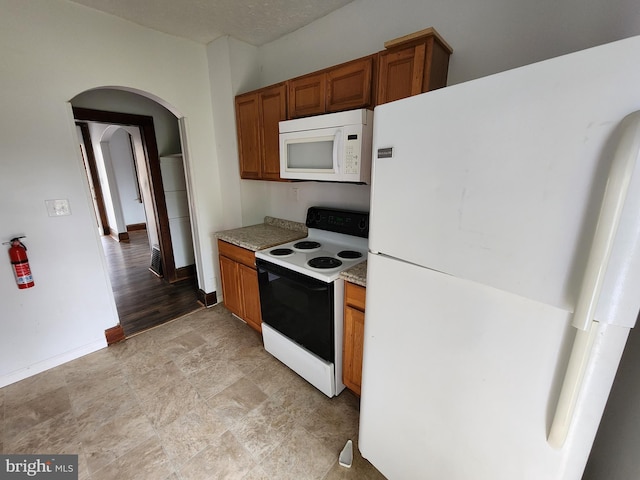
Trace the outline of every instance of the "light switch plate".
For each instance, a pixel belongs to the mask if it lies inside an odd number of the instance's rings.
[[[47,207],[47,212],[50,217],[71,215],[70,207],[68,199],[56,199],[52,200],[44,200]]]

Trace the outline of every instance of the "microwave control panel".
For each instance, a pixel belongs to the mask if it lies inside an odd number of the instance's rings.
[[[361,158],[360,143],[358,140],[358,134],[348,134],[345,142],[344,171],[347,174],[360,174],[360,164]]]

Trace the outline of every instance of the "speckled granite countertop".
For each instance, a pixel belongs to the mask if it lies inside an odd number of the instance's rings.
[[[306,237],[308,233],[306,225],[302,223],[265,216],[264,223],[240,228],[217,232],[215,236],[219,239],[252,251],[260,250],[291,241]]]
[[[339,276],[345,280],[361,286],[366,287],[367,261],[364,261],[348,269],[341,272]]]

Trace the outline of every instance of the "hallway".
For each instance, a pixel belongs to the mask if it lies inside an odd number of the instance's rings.
[[[151,257],[146,230],[129,231],[129,242],[118,242],[108,236],[103,236],[102,241],[120,322],[127,337],[161,324],[203,307],[197,300],[197,284],[195,278],[171,284],[153,274],[149,269]]]

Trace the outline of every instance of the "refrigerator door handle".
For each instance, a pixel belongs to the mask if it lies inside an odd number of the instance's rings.
[[[559,449],[564,445],[569,429],[599,326],[594,319],[597,305],[619,223],[629,187],[640,152],[640,110],[626,116],[621,122],[622,134],[612,162],[593,241],[574,314],[572,324],[578,330],[575,338],[548,439],[549,445]]]
[[[594,341],[599,330],[598,322],[592,321],[587,330],[577,330],[564,379],[561,391],[548,438],[548,442],[554,449],[559,449],[563,446],[567,436],[583,380],[589,361]]]
[[[607,181],[596,229],[573,318],[572,325],[581,330],[588,330],[590,323],[595,316],[595,311],[618,227],[627,195],[638,157],[640,153],[640,110],[626,116],[621,123],[622,129],[622,135],[614,156]]]

